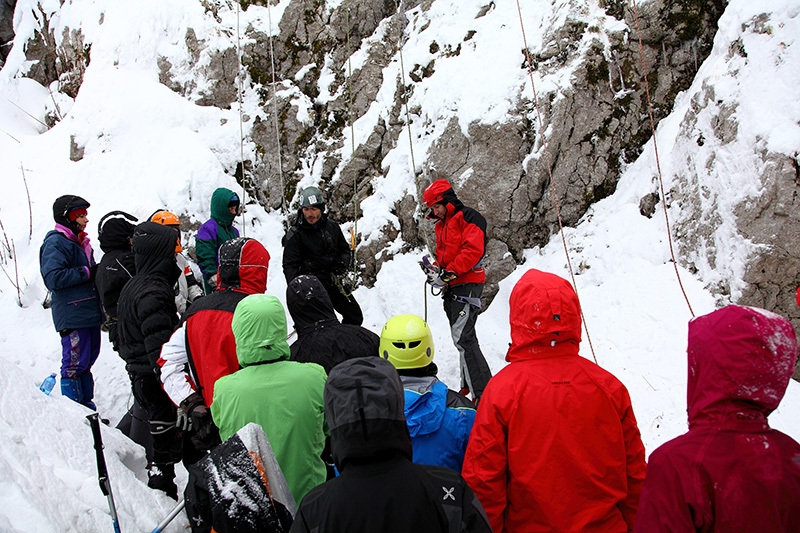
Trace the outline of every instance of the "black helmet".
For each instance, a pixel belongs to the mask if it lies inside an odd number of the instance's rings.
[[[65,195],[56,199],[53,205],[53,214],[55,222],[71,229],[77,234],[78,232],[78,226],[74,222],[70,221],[67,215],[71,210],[79,208],[87,209],[91,206],[89,202],[77,195]]]

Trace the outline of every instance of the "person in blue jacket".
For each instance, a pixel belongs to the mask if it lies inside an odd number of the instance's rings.
[[[379,351],[380,356],[392,363],[397,370],[403,383],[405,402],[404,411],[412,443],[413,463],[447,467],[460,473],[469,437],[476,414],[475,406],[469,399],[450,389],[437,378],[437,367],[433,361],[434,347],[432,335],[428,325],[422,318],[411,314],[402,314],[390,318],[382,328]]]
[[[40,249],[40,271],[46,287],[51,293],[51,307],[54,324],[61,337],[62,352],[61,373],[61,394],[94,410],[94,382],[91,369],[99,354],[101,343],[101,327],[104,317],[94,280],[97,269],[90,240],[84,230],[88,222],[87,210],[90,205],[85,199],[75,195],[65,195],[56,199],[53,205],[53,214],[56,224],[54,229],[48,232]]]

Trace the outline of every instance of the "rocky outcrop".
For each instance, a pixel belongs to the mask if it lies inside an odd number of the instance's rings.
[[[15,35],[13,25],[14,11],[17,0],[0,0],[0,67],[2,67],[8,54]]]
[[[430,224],[422,220],[417,204],[432,172],[452,180],[460,197],[487,217],[489,229],[487,303],[524,249],[545,243],[557,229],[559,217],[566,226],[577,223],[592,203],[613,193],[624,165],[634,160],[651,134],[641,57],[646,67],[654,119],[658,121],[670,111],[676,94],[687,87],[709,50],[725,0],[650,0],[635,14],[623,0],[600,0],[607,24],[594,14],[590,18],[584,2],[553,8],[567,11],[547,32],[538,49],[505,51],[518,54],[521,72],[531,68],[541,80],[569,72],[571,85],[539,94],[537,103],[529,92],[521,92],[509,116],[501,122],[461,124],[455,114],[426,153],[417,154],[417,197],[398,199],[394,210],[401,222],[399,228],[385,227],[382,238],[358,249],[363,279],[370,285],[389,254],[382,251],[400,235],[409,248],[425,247],[430,240]],[[407,125],[404,104],[428,80],[440,76],[437,64],[457,55],[475,34],[475,27],[463,27],[463,42],[446,43],[432,35],[426,57],[405,66],[407,77],[383,80],[390,67],[398,62],[402,36],[427,29],[425,17],[437,0],[405,1],[405,13],[398,13],[396,1],[370,0],[337,3],[332,9],[324,0],[291,0],[278,21],[278,34],[270,38],[264,28],[250,25],[242,29],[241,67],[249,77],[246,90],[260,95],[261,109],[245,119],[256,148],[237,169],[229,169],[266,208],[291,210],[287,204],[296,193],[296,184],[312,167],[328,190],[328,203],[332,217],[344,222],[360,215],[353,201],[371,195],[373,179],[385,176],[384,159],[401,142]],[[177,68],[168,57],[159,58],[160,82],[199,104],[229,108],[236,100],[240,68],[233,38],[229,48],[210,50],[190,27],[183,39],[185,62]],[[90,55],[77,30],[65,31],[58,46],[44,15],[42,26],[27,48],[34,65],[29,75],[46,84],[58,78],[68,92],[78,85]],[[387,111],[364,121],[385,80],[397,86]],[[493,2],[488,2],[474,13],[474,20],[491,20],[498,10]],[[202,4],[218,21],[225,4],[211,0]],[[359,119],[359,138],[367,140],[347,147],[351,125]],[[412,123],[429,121],[424,108],[411,109]],[[243,1],[242,9],[263,8],[268,0]],[[349,61],[356,51],[367,56],[353,70]],[[637,27],[641,27],[642,55],[639,48]]]

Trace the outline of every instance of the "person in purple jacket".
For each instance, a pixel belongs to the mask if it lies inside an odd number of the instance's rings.
[[[239,196],[228,188],[217,188],[212,195],[210,208],[212,217],[201,225],[195,238],[195,251],[197,263],[202,273],[205,293],[209,294],[216,289],[217,282],[218,258],[218,250],[223,243],[238,237],[240,232],[232,225],[235,218],[240,212],[241,206]]]
[[[689,426],[688,432],[662,445],[651,453],[634,532],[798,532],[800,526],[800,445],[790,437],[770,427],[767,416],[779,406],[794,370],[798,354],[796,334],[792,322],[778,315],[758,308],[731,305],[689,321],[687,398]]]
[[[91,369],[99,354],[101,343],[101,327],[104,317],[94,280],[97,268],[89,238],[84,230],[88,222],[87,210],[90,205],[85,199],[75,195],[65,195],[56,199],[53,205],[53,214],[56,224],[54,229],[48,232],[40,249],[40,272],[46,287],[51,293],[51,309],[55,328],[61,337],[62,354],[61,367],[61,394],[96,411],[94,396],[94,382]]]

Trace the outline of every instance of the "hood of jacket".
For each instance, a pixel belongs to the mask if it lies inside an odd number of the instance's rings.
[[[151,222],[145,222],[135,227],[132,241],[137,275],[162,274],[167,277],[168,281],[174,284],[180,275],[181,271],[176,262],[175,257],[176,241],[179,237],[179,233],[176,229]]]
[[[332,302],[327,291],[317,277],[310,275],[300,275],[289,282],[286,293],[287,307],[298,333],[314,328],[319,324],[338,324],[339,320],[336,316]]]
[[[513,289],[509,301],[510,308],[509,317],[512,342],[505,359],[510,362],[563,355],[577,355],[581,338],[581,323],[580,309],[576,293],[568,281],[556,275],[538,270],[531,269],[522,276]]]
[[[730,305],[706,315],[690,320],[688,330],[688,369],[687,402],[690,427],[704,420],[719,420],[733,413],[737,418],[763,420],[777,407],[784,395],[797,361],[798,347],[794,328],[791,322],[776,314],[757,308]]]
[[[358,358],[345,361],[334,367],[329,374],[324,391],[325,414],[331,437],[331,451],[335,462],[342,469],[349,460],[377,458],[399,452],[412,460],[412,447],[404,415],[404,391],[400,378],[392,364],[385,360],[376,358]]]
[[[248,294],[263,294],[267,288],[268,271],[270,255],[264,246],[257,240],[245,237],[240,237],[225,242],[219,248],[219,273],[218,288],[225,290],[232,290]]]
[[[225,188],[217,188],[212,194],[211,202],[210,206],[211,216],[218,224],[227,227],[231,226],[236,215],[230,212],[228,205],[235,194],[232,190]]]
[[[447,406],[447,398],[448,388],[435,377],[422,377],[402,376],[402,380],[405,391],[405,412],[407,425],[412,438],[436,432],[441,427]]]
[[[98,241],[101,249],[105,252],[113,250],[131,250],[132,246],[131,241],[137,220],[135,217],[121,211],[113,211],[104,215],[98,225]]]
[[[244,298],[237,306],[234,313],[231,325],[236,344],[236,351],[238,360],[241,367],[270,362],[288,358],[290,354],[290,349],[286,340],[287,334],[286,315],[283,306],[275,296],[263,294],[253,294]]]

